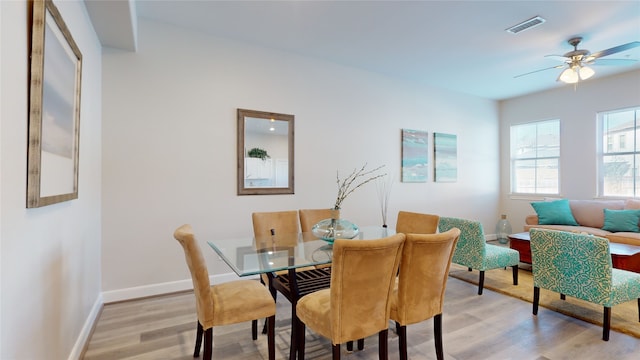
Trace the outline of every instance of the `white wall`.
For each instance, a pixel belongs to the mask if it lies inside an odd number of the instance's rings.
[[[500,189],[501,207],[508,216],[514,231],[522,231],[526,215],[535,213],[530,205],[530,201],[539,201],[540,197],[513,198],[509,195],[510,189],[509,129],[511,125],[541,120],[559,118],[561,127],[560,196],[572,199],[591,199],[597,197],[597,159],[596,154],[597,126],[597,112],[640,106],[640,70],[604,78],[594,77],[584,82],[580,82],[576,89],[571,84],[558,89],[503,101],[500,105],[501,157],[501,184]]]
[[[105,48],[103,60],[103,233],[102,254],[105,301],[175,289],[174,283],[190,279],[181,250],[172,236],[174,229],[184,223],[191,223],[199,236],[211,273],[223,274],[231,272],[205,244],[209,238],[252,235],[250,212],[332,206],[336,195],[336,170],[343,176],[367,162],[371,168],[383,164],[396,180],[390,199],[389,224],[395,226],[396,213],[401,209],[480,219],[490,230],[495,224],[498,212],[498,110],[496,102],[422,86],[335,64],[220,39],[143,19],[139,24],[139,52],[133,53]],[[236,196],[236,108],[295,114],[295,195]],[[458,135],[458,181],[454,183],[434,183],[431,170],[428,183],[400,183],[401,128],[429,131],[431,147],[433,131]],[[360,225],[382,224],[375,185],[369,184],[351,195],[343,204],[342,215]],[[189,281],[183,281],[180,286],[191,286]]]
[[[100,303],[101,181],[101,48],[82,1],[57,1],[56,4],[83,55],[79,174],[79,199],[35,209],[26,209],[27,139],[28,109],[28,7],[26,1],[1,1],[0,6],[1,11],[0,134],[0,164],[1,168],[0,199],[0,219],[1,304],[1,345],[0,359],[56,359],[77,358]]]

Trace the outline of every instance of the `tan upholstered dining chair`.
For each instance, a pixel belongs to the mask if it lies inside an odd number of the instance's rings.
[[[438,215],[418,213],[405,211],[399,211],[396,224],[396,233],[403,233],[407,234],[411,233],[420,234],[433,234],[437,232],[438,228],[439,217]]]
[[[330,218],[335,211],[339,217],[339,210],[335,210],[327,208],[325,209],[302,209],[298,210],[301,229],[302,233],[307,233],[311,232],[312,227],[317,223],[322,220]]]
[[[391,309],[390,318],[396,322],[399,338],[399,352],[401,360],[407,360],[407,345],[406,326],[424,321],[433,317],[434,321],[434,338],[437,360],[443,360],[442,329],[442,319],[443,305],[449,269],[457,241],[460,235],[460,229],[454,228],[443,233],[433,234],[406,234],[406,238],[400,265],[398,281],[391,298]]]
[[[325,209],[302,209],[298,210],[301,230],[306,240],[313,240],[318,239],[310,233],[314,225],[320,221],[326,219],[331,218],[332,214],[335,216],[339,216],[339,210],[335,210],[327,208]],[[321,268],[330,267],[331,264],[317,265],[316,268]]]
[[[252,223],[255,240],[276,235],[273,239],[277,241],[275,245],[280,247],[295,246],[298,240],[299,227],[298,218],[298,212],[295,210],[290,210],[286,211],[264,212],[256,212],[252,213]],[[277,291],[269,279],[268,274],[261,274],[261,280],[268,288],[274,300],[277,300]],[[273,272],[272,276],[277,276],[287,274],[287,270]],[[315,267],[296,268],[296,271],[302,271],[315,268]],[[266,326],[268,322],[265,322],[265,326],[262,333],[266,333]]]
[[[394,286],[405,236],[403,233],[384,238],[373,240],[352,240],[338,239],[334,241],[331,283],[330,288],[318,291],[304,296],[298,301],[296,309],[298,321],[298,359],[304,360],[305,335],[305,326],[331,340],[333,360],[340,359],[340,344],[364,338],[377,333],[379,338],[379,359],[387,359],[388,351],[387,343],[391,293]]]
[[[268,356],[270,360],[275,360],[275,319],[276,307],[275,302],[268,290],[258,282],[253,280],[238,280],[212,286],[210,284],[208,271],[200,248],[197,243],[191,225],[185,224],[175,230],[174,237],[183,247],[187,264],[191,274],[194,289],[198,322],[194,357],[199,357],[202,338],[204,334],[204,360],[212,359],[213,333],[213,326],[228,325],[252,320],[252,339],[257,340],[257,318],[267,318],[268,328]]]

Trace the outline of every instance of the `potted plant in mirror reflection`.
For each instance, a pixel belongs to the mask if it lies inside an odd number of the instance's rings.
[[[384,164],[371,170],[366,170],[367,163],[359,169],[354,169],[349,175],[342,179],[340,177],[339,172],[337,172],[336,181],[338,188],[336,200],[332,209],[332,213],[331,218],[323,220],[316,224],[312,228],[312,233],[316,236],[326,241],[331,242],[337,238],[353,238],[358,234],[359,229],[356,225],[349,221],[339,217],[339,211],[344,200],[357,189],[372,181],[380,178],[386,175],[386,173],[381,174],[377,172],[384,168]]]
[[[248,151],[248,157],[255,158],[259,158],[263,160],[263,161],[270,157],[267,152],[266,150],[259,148],[253,148]]]

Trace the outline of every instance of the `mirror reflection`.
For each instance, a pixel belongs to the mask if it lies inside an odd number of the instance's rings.
[[[238,195],[276,194],[292,194],[294,189],[293,178],[293,136],[294,116],[290,115],[242,109],[238,109]]]

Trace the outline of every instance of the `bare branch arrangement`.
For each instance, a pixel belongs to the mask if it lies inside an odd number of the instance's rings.
[[[335,210],[339,210],[343,201],[354,191],[367,183],[382,177],[387,173],[374,175],[374,173],[385,167],[383,165],[371,170],[366,170],[367,164],[365,163],[361,169],[354,169],[352,173],[343,179],[341,180],[337,171],[338,194],[336,200],[334,207]],[[365,181],[361,179],[366,178]]]
[[[380,202],[382,219],[383,223],[383,227],[387,227],[387,220],[388,206],[391,190],[395,178],[388,176],[387,177],[381,178],[377,180],[377,184],[378,196]]]

